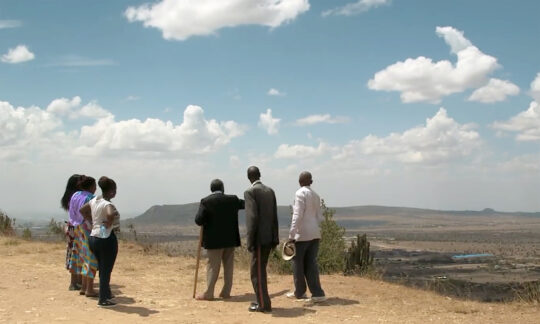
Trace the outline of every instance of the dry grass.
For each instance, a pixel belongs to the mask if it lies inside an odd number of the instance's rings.
[[[2,262],[2,274],[0,278],[0,323],[35,322],[44,323],[76,321],[82,323],[110,322],[123,323],[224,323],[343,323],[421,323],[425,322],[442,323],[537,323],[540,311],[537,304],[523,303],[484,303],[458,300],[433,293],[374,280],[370,280],[353,276],[325,275],[320,278],[329,300],[320,304],[298,303],[288,299],[283,295],[292,287],[292,277],[288,275],[269,274],[269,286],[274,310],[273,314],[247,313],[247,307],[254,297],[248,271],[239,265],[235,271],[232,299],[209,302],[198,302],[191,299],[195,258],[186,256],[170,257],[163,253],[150,253],[137,244],[121,242],[119,254],[112,278],[112,288],[120,305],[113,309],[100,309],[96,307],[96,301],[67,290],[69,276],[63,267],[65,248],[64,244],[21,241],[16,244],[6,244],[8,239],[0,238],[0,258]],[[205,285],[204,268],[201,264],[198,285],[200,293]],[[221,280],[216,289],[221,287]]]

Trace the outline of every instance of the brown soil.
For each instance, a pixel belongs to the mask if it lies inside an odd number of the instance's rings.
[[[540,308],[537,304],[513,303],[484,303],[458,300],[428,292],[374,280],[336,275],[322,276],[321,280],[329,301],[318,304],[291,301],[284,296],[292,285],[292,277],[273,274],[269,275],[269,286],[274,310],[271,314],[249,313],[247,309],[254,296],[247,269],[236,269],[232,298],[228,300],[196,301],[192,299],[193,280],[195,259],[186,257],[168,257],[164,255],[148,255],[143,253],[141,248],[131,243],[121,243],[118,257],[111,281],[118,306],[110,309],[97,308],[97,300],[79,296],[78,292],[68,291],[69,275],[63,267],[65,248],[63,244],[32,242],[0,237],[0,323],[54,323],[75,321],[79,323],[97,323],[101,322],[124,323],[163,323],[305,323],[420,323],[424,322],[443,323],[538,323]],[[205,270],[202,264],[199,275],[199,292],[204,288]]]

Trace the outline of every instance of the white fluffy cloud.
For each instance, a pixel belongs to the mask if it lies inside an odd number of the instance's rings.
[[[215,34],[217,30],[227,27],[233,27],[241,25],[261,25],[273,28],[295,19],[298,15],[308,10],[310,6],[308,0],[222,0],[218,1],[210,0],[162,0],[155,3],[142,5],[137,7],[128,7],[124,14],[130,22],[142,22],[145,27],[152,27],[160,29],[165,39],[184,40],[193,36]]]
[[[391,0],[359,0],[356,2],[347,4],[344,6],[325,11],[321,14],[324,17],[332,15],[339,15],[350,16],[360,14],[369,10],[383,5],[387,5],[391,3]]]
[[[474,129],[474,125],[460,124],[448,116],[445,108],[441,108],[432,118],[428,118],[425,125],[413,128],[401,133],[392,133],[386,137],[381,137],[369,135],[362,139],[353,141],[343,147],[342,152],[336,157],[340,159],[354,157],[359,155],[384,157],[406,163],[413,163],[434,164],[443,163],[468,156],[481,145],[480,135]]]
[[[267,95],[272,96],[283,96],[287,95],[285,93],[278,90],[279,89],[272,88],[268,90]]]
[[[61,116],[66,116],[74,114],[74,108],[78,107],[81,103],[81,98],[78,96],[74,96],[71,100],[67,98],[62,98],[54,99],[48,106],[46,110],[47,112]]]
[[[488,84],[482,87],[475,90],[471,95],[468,100],[471,101],[475,101],[485,103],[489,103],[498,102],[506,100],[507,96],[514,96],[519,94],[520,90],[518,86],[514,84],[509,81],[496,79],[493,78],[489,80]]]
[[[507,121],[503,122],[496,122],[491,126],[495,129],[505,132],[512,132],[517,133],[516,140],[521,141],[536,141],[540,140],[540,103],[533,101],[527,110],[521,112]]]
[[[280,145],[274,155],[275,158],[282,159],[299,159],[312,158],[323,155],[331,150],[331,147],[324,143],[321,143],[316,147],[301,145],[292,145],[284,144]]]
[[[101,119],[91,126],[82,126],[80,138],[83,145],[77,149],[76,153],[95,155],[105,152],[117,153],[132,152],[137,154],[172,153],[182,157],[190,157],[188,155],[209,153],[224,145],[228,144],[232,138],[240,136],[244,133],[243,127],[233,121],[220,122],[205,119],[204,112],[200,106],[190,105],[184,110],[183,121],[180,125],[175,125],[170,121],[165,121],[150,118],[143,121],[136,119],[118,121],[111,115]]]
[[[442,97],[452,94],[462,92],[467,89],[479,87],[487,83],[487,78],[498,66],[497,59],[482,52],[463,36],[463,32],[451,27],[437,27],[436,32],[451,48],[451,52],[457,55],[457,61],[455,65],[446,59],[434,63],[432,59],[421,56],[415,59],[409,58],[404,61],[393,64],[375,74],[373,78],[368,81],[368,87],[373,90],[396,91],[401,92],[401,98],[403,102],[424,102],[439,103]]]
[[[530,88],[531,86],[530,92],[531,96],[536,100],[536,102],[540,103],[540,73],[538,73],[536,77],[532,82]]]
[[[329,114],[316,114],[314,115],[310,115],[306,117],[299,119],[296,121],[296,125],[301,126],[311,125],[321,123],[335,124],[340,123],[345,123],[349,121],[350,120],[346,117],[337,116],[339,117],[333,117]]]
[[[2,62],[13,64],[20,63],[32,60],[36,57],[35,56],[25,45],[18,45],[17,47],[9,49],[8,52],[1,57]]]
[[[207,120],[201,107],[190,105],[185,109],[182,124],[176,125],[169,121],[164,121],[157,119],[147,119],[143,121],[136,119],[116,121],[114,115],[93,101],[81,107],[81,98],[77,96],[71,99],[61,98],[53,100],[45,110],[35,106],[27,108],[21,107],[16,108],[7,102],[0,102],[0,159],[24,158],[46,154],[52,150],[69,151],[81,155],[119,154],[141,156],[158,156],[183,158],[212,152],[227,144],[234,138],[242,135],[246,128],[233,121],[219,122],[213,119]],[[73,119],[82,117],[94,119],[93,124],[84,126],[79,130],[69,130],[63,118]]]
[[[62,121],[53,114],[34,106],[28,108],[22,107],[14,107],[9,102],[0,102],[0,146],[5,148],[17,145],[25,146],[34,141],[47,137],[49,133],[53,131],[62,125]]]
[[[81,98],[78,96],[76,96],[71,99],[63,98],[59,98],[52,101],[48,106],[46,110],[48,112],[60,116],[66,116],[72,119],[80,118],[82,117],[98,119],[108,117],[113,115],[95,102],[91,102],[78,109],[81,104]]]
[[[280,119],[278,118],[273,118],[271,109],[267,109],[266,113],[260,114],[259,119],[258,126],[265,130],[268,134],[273,135],[278,133],[279,129]]]

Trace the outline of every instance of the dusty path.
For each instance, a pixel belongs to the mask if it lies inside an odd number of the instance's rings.
[[[96,306],[97,300],[79,296],[77,292],[68,291],[68,274],[62,267],[64,259],[64,246],[60,244],[18,241],[0,238],[0,323],[57,323],[61,322],[94,323],[104,322],[121,323],[275,323],[441,323],[538,323],[540,316],[540,306],[520,303],[510,304],[496,304],[461,301],[431,293],[382,282],[354,277],[333,276],[321,276],[322,285],[330,299],[326,302],[314,305],[288,300],[285,295],[292,285],[291,276],[269,275],[269,286],[274,310],[272,314],[248,313],[247,308],[253,299],[252,289],[247,270],[235,269],[233,296],[230,300],[218,300],[211,302],[196,301],[191,298],[195,260],[190,258],[144,255],[138,247],[128,243],[120,245],[120,252],[111,282],[118,306],[111,309],[101,309]],[[205,271],[202,265],[199,287],[203,288]]]

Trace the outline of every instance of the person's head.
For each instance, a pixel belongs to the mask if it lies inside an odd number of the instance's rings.
[[[94,178],[93,177],[82,175],[79,181],[79,184],[80,190],[86,191],[92,193],[92,194],[95,193],[96,189],[96,182]]]
[[[260,172],[257,166],[250,166],[247,171],[247,176],[251,183],[252,183],[260,179]]]
[[[313,182],[311,173],[307,171],[303,171],[299,176],[299,183],[301,187],[306,186],[310,186]]]
[[[81,175],[77,174],[73,174],[68,180],[66,186],[65,191],[61,199],[61,206],[64,210],[68,211],[69,209],[69,204],[71,197],[76,191],[80,190],[79,185],[79,181],[81,177]]]
[[[102,191],[103,197],[108,200],[114,198],[116,195],[117,186],[114,180],[105,176],[103,176],[99,178],[98,184]]]
[[[223,193],[224,193],[224,186],[223,182],[219,179],[215,179],[211,181],[210,188],[211,192],[220,191]]]

